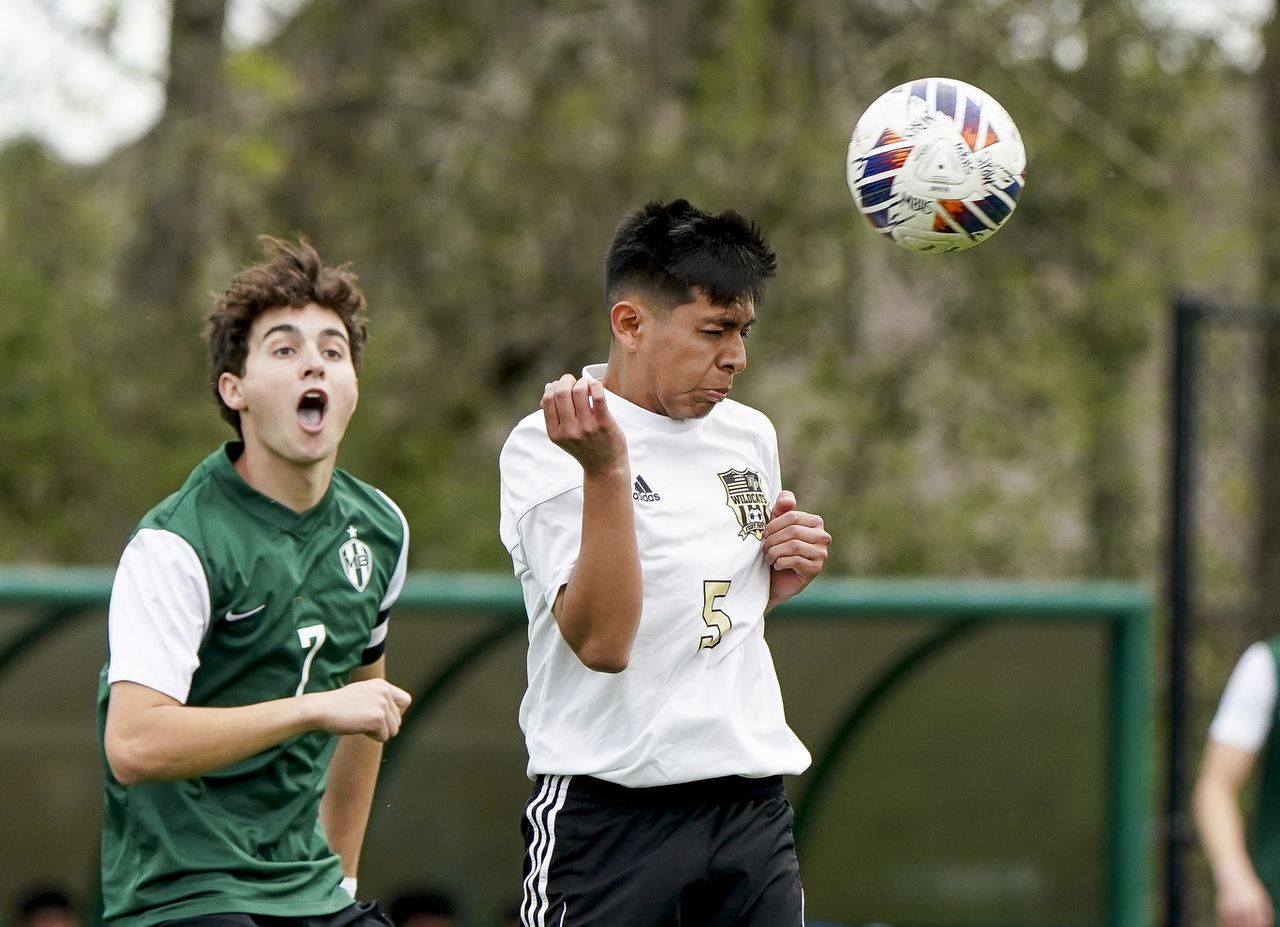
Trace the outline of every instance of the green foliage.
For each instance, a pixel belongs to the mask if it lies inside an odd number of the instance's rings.
[[[496,454],[511,424],[535,407],[544,381],[607,354],[600,286],[602,255],[619,217],[647,199],[685,195],[712,208],[737,208],[759,220],[782,257],[738,395],[770,412],[779,427],[786,477],[806,507],[822,512],[836,538],[832,568],[841,572],[1024,575],[1151,575],[1160,468],[1146,434],[1159,425],[1153,371],[1167,295],[1185,274],[1214,281],[1239,238],[1238,208],[1214,203],[1209,234],[1186,234],[1200,203],[1180,190],[1248,192],[1217,166],[1235,150],[1211,112],[1239,110],[1239,80],[1207,51],[1142,19],[1136,5],[1018,0],[796,4],[766,0],[606,5],[560,0],[534,6],[502,0],[448,6],[370,2],[353,18],[338,3],[316,0],[267,45],[225,55],[226,113],[184,132],[219,131],[195,216],[210,246],[185,286],[191,306],[148,306],[116,272],[156,151],[124,149],[105,168],[78,178],[26,145],[0,160],[3,295],[24,310],[0,320],[7,371],[4,402],[18,411],[1,466],[7,544],[42,558],[111,560],[130,523],[226,433],[208,400],[197,333],[204,297],[255,254],[254,235],[305,232],[331,260],[352,260],[369,294],[373,329],[359,409],[342,463],[392,494],[411,517],[415,567],[506,567],[496,536]],[[950,74],[988,89],[1019,122],[1031,158],[1028,187],[1008,229],[975,251],[940,258],[904,254],[875,239],[855,213],[845,188],[843,150],[857,113],[889,85],[926,74]],[[104,513],[102,521],[41,513],[56,498]]]
[[[20,144],[0,153],[0,203],[4,204],[0,238],[0,370],[0,408],[5,412],[0,460],[0,559],[19,562],[84,558],[94,549],[95,519],[86,519],[103,490],[101,460],[111,453],[111,437],[98,403],[109,384],[113,334],[94,286],[101,277],[102,238],[90,200],[85,197],[86,181],[32,144]]]

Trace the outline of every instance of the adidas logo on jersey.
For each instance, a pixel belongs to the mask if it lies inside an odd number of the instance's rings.
[[[633,485],[633,499],[638,501],[647,502],[653,502],[660,501],[660,495],[652,490],[642,476],[637,475]]]

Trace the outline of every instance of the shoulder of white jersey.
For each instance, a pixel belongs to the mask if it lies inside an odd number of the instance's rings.
[[[726,398],[720,405],[720,409],[745,422],[753,423],[772,430],[773,424],[767,415],[761,410],[734,399]]]
[[[503,446],[499,458],[500,482],[500,532],[504,538],[510,538],[519,520],[533,508],[541,503],[581,486],[583,482],[582,467],[574,457],[551,442],[547,434],[543,412],[539,410],[523,418],[513,429]]]
[[[1241,675],[1251,685],[1264,685],[1275,691],[1277,684],[1277,677],[1280,673],[1280,669],[1277,665],[1277,657],[1268,641],[1258,641],[1249,646],[1241,656],[1232,675]]]
[[[545,417],[540,407],[527,414],[517,422],[508,438],[508,442],[519,433],[530,430],[541,433],[545,436],[546,432]]]
[[[528,414],[518,421],[506,438],[500,453],[500,462],[510,454],[526,454],[544,452],[549,453],[549,450],[561,451],[550,442],[547,432],[544,413],[539,409]]]
[[[737,431],[747,432],[758,435],[769,443],[776,444],[777,440],[776,429],[769,417],[762,411],[732,399],[725,399],[717,408],[715,418],[721,425]]]
[[[559,486],[557,492],[582,482],[582,467],[574,457],[551,442],[547,434],[543,414],[540,410],[522,419],[511,432],[503,446],[499,458],[500,473],[503,486],[532,483]]]

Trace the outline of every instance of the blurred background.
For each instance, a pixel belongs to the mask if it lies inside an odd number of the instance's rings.
[[[778,426],[785,481],[835,536],[828,575],[1138,581],[1158,597],[1169,581],[1171,303],[1178,292],[1255,309],[1280,299],[1280,30],[1270,0],[479,0],[462,3],[313,0],[2,0],[0,25],[0,564],[111,567],[136,521],[228,433],[211,403],[200,331],[213,294],[257,254],[256,235],[305,233],[329,261],[351,261],[365,285],[372,321],[361,399],[339,463],[396,498],[412,526],[414,570],[510,572],[497,532],[497,452],[512,424],[535,407],[545,381],[606,356],[602,257],[621,215],[648,200],[684,196],[709,209],[736,208],[759,221],[781,258],[736,397],[767,412]],[[872,865],[900,824],[869,784],[846,781],[839,800],[887,818],[879,831],[834,830],[812,869],[876,881],[884,906],[834,896],[823,917],[927,923],[1095,924],[1103,916],[1095,823],[1051,866],[1023,847],[1068,822],[1093,818],[1106,653],[1093,631],[991,639],[980,656],[962,650],[859,757],[886,765],[879,782],[902,782],[904,769],[953,769],[957,754],[1015,766],[1016,776],[953,776],[966,833],[994,832],[993,845],[961,859],[904,845],[892,872]],[[1280,460],[1280,344],[1264,324],[1216,339],[1199,370],[1203,489],[1192,568],[1205,574],[1189,652],[1189,750],[1194,754],[1231,665],[1248,643],[1275,631]],[[888,87],[934,74],[970,81],[1001,101],[1021,130],[1030,159],[1026,189],[1008,227],[978,249],[958,255],[912,256],[879,239],[855,212],[845,185],[844,151],[856,116]],[[450,695],[451,722],[406,748],[389,794],[385,869],[361,880],[382,893],[419,881],[448,888],[472,925],[495,924],[518,877],[523,752],[514,712],[524,675],[519,636]],[[86,906],[92,893],[98,781],[91,706],[104,633],[100,615],[0,677],[1,820],[21,820],[0,849],[0,905],[40,880],[62,880]],[[817,737],[828,680],[868,676],[882,628],[782,632],[774,644],[796,729]],[[460,836],[481,825],[439,809],[420,830],[400,812],[450,776],[485,795],[497,858],[459,856]],[[415,677],[465,621],[400,621],[391,669]],[[1211,913],[1202,863],[1188,852],[1186,923],[1207,923]],[[1162,791],[1163,682],[1154,699],[1152,795]],[[1151,858],[1186,824],[1152,807]],[[1149,660],[1159,681],[1166,663],[1161,608]],[[18,634],[16,612],[0,611],[0,634]],[[1087,886],[1060,874],[1086,868]]]

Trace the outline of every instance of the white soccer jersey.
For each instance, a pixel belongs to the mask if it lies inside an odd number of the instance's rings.
[[[1266,741],[1275,717],[1277,691],[1276,662],[1267,643],[1259,642],[1249,647],[1242,656],[1229,679],[1209,731],[1209,740],[1250,751],[1258,751]]]
[[[577,461],[549,441],[541,409],[520,421],[501,451],[501,535],[522,585],[529,618],[528,687],[519,712],[529,754],[528,774],[587,774],[630,787],[658,786],[728,775],[759,776],[802,773],[810,755],[786,723],[779,684],[764,634],[763,614],[769,595],[769,569],[762,559],[761,534],[781,487],[775,431],[763,413],[727,399],[703,419],[673,420],[608,393],[608,407],[627,437],[643,584],[643,609],[628,668],[619,674],[596,673],[584,666],[562,637],[550,608],[574,568],[581,540],[583,471]],[[584,376],[603,378],[604,364],[584,369]]]

